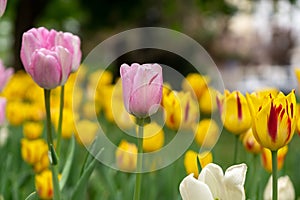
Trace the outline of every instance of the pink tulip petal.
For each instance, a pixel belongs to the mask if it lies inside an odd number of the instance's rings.
[[[62,74],[62,70],[57,57],[58,56],[53,53],[48,51],[48,50],[43,49],[38,51],[37,51],[33,54],[31,70],[33,72],[30,74],[37,84],[43,88],[47,89],[51,89],[57,87],[61,82]]]
[[[62,71],[62,76],[60,85],[64,85],[68,78],[70,74],[71,70],[71,65],[72,59],[71,55],[67,49],[60,46],[57,46],[55,50],[58,56],[58,59],[60,63]]]
[[[4,13],[6,8],[7,0],[0,0],[0,18]]]
[[[7,102],[5,98],[1,97],[0,98],[0,126],[1,126],[5,123],[6,115],[6,102]]]

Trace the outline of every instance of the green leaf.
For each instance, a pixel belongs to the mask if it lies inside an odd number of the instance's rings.
[[[36,192],[35,190],[34,193],[33,191],[30,195],[29,194],[25,200],[38,200],[39,198],[37,193]]]
[[[78,200],[85,199],[84,196],[85,193],[83,192],[92,173],[95,167],[97,159],[96,161],[95,157],[96,158],[100,155],[103,150],[103,147],[99,152],[88,165],[85,169],[82,175],[76,185],[72,195],[72,200]]]
[[[69,148],[69,153],[63,170],[61,179],[59,183],[60,185],[60,191],[61,189],[61,192],[64,187],[67,181],[71,170],[73,158],[74,158],[75,150],[75,141],[74,137],[72,137],[71,142],[71,144]]]

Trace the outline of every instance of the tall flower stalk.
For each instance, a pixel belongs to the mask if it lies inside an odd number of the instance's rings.
[[[58,160],[55,149],[53,145],[52,126],[51,122],[50,103],[50,98],[51,90],[45,89],[44,90],[44,95],[46,114],[46,120],[47,140],[49,152],[49,159],[50,159],[52,175],[54,192],[54,200],[59,200],[60,198],[60,194],[58,177],[58,173],[57,168]]]
[[[273,200],[277,200],[278,198],[278,186],[277,169],[277,153],[278,151],[276,150],[274,151],[272,151],[272,176],[273,180],[272,181],[272,198]]]
[[[60,96],[60,100],[59,115],[58,125],[57,134],[57,152],[59,156],[60,154],[60,146],[61,142],[62,128],[63,115],[64,101],[64,86],[65,85],[61,86]]]
[[[143,166],[143,138],[144,124],[144,120],[142,117],[141,119],[137,119],[138,123],[137,141],[138,147],[137,164],[136,182],[134,194],[134,200],[139,200],[140,198],[141,189],[142,177],[142,171],[141,173]]]

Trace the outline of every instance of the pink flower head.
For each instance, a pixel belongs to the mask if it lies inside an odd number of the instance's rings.
[[[2,97],[0,97],[0,126],[2,126],[5,122],[6,116],[5,118],[6,114],[6,99]]]
[[[12,68],[8,68],[7,70],[0,59],[0,92],[2,91],[8,81],[12,75],[14,71],[13,70]]]
[[[0,18],[4,13],[6,8],[7,0],[0,0]]]
[[[50,30],[50,31],[43,27],[38,28],[33,28],[23,34],[21,51],[20,56],[25,69],[39,86],[46,89],[51,89],[56,87],[60,85],[64,85],[68,78],[71,72],[76,71],[79,67],[81,58],[80,41],[79,37],[69,33],[58,32],[54,30]]]
[[[130,66],[126,64],[121,65],[120,71],[122,82],[123,95],[124,103],[126,110],[131,114],[135,115],[136,117],[143,118],[147,117],[153,114],[158,110],[162,96],[162,87],[163,83],[162,70],[161,66],[157,64],[146,64],[140,65],[135,63]]]

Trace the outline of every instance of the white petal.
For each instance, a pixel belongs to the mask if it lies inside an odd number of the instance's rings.
[[[238,199],[242,200],[245,199],[245,195],[244,186],[247,169],[247,165],[245,164],[238,164],[240,165],[235,165],[228,168],[225,173],[224,181],[226,189],[228,199]]]
[[[180,193],[183,200],[214,200],[214,199],[208,186],[204,183],[200,181],[199,181],[193,177],[193,174],[190,174],[182,180],[179,187]]]
[[[209,188],[214,198],[223,199],[225,195],[224,179],[223,175],[223,171],[221,167],[213,163],[210,163],[203,168],[198,178],[198,180],[203,182],[208,185]]]
[[[278,180],[278,200],[294,200],[295,198],[295,191],[292,183],[289,177],[287,176],[283,176],[285,177],[280,177]],[[272,198],[272,176],[270,176],[266,187],[264,193],[264,200],[271,200]]]

